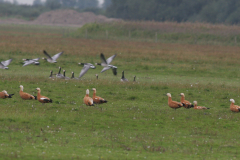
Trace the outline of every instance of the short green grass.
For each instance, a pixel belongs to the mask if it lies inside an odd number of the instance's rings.
[[[63,36],[62,28],[56,28],[54,33],[48,32],[53,28],[32,28],[28,32],[25,26],[8,26],[0,26],[0,59],[5,60],[13,57],[13,61],[9,66],[9,70],[0,70],[0,90],[6,90],[15,94],[12,99],[0,99],[1,110],[0,115],[0,155],[2,159],[147,159],[239,159],[239,113],[233,113],[229,110],[230,98],[235,99],[236,104],[240,104],[238,99],[240,95],[239,84],[239,47],[206,45],[160,43],[83,39],[71,38]],[[118,75],[114,76],[110,70],[100,74],[102,67],[98,66],[94,69],[90,69],[81,80],[67,80],[49,79],[50,71],[57,72],[60,65],[65,70],[68,77],[73,70],[78,77],[81,68],[77,62],[100,62],[99,56],[101,52],[107,57],[117,53],[117,57],[113,60],[112,64],[118,66]],[[197,100],[199,105],[211,108],[210,110],[200,111],[182,108],[175,110],[168,107],[166,93],[172,93],[173,100],[180,101],[179,93],[185,93],[187,100],[192,101]],[[46,49],[51,55],[60,52],[65,51],[56,64],[51,64],[41,60],[39,66],[30,65],[22,68],[21,58],[35,58],[43,56],[42,49]],[[41,94],[52,99],[54,103],[42,105],[37,100],[23,101],[18,95],[19,85],[23,85],[26,92],[36,95],[36,87],[42,88]],[[92,107],[82,104],[86,89],[97,88],[97,95],[107,99],[108,103]],[[129,83],[120,82],[121,70],[125,70],[125,76],[129,79]],[[132,82],[134,74],[137,76],[137,82]],[[99,80],[95,78],[95,73],[99,74]]]

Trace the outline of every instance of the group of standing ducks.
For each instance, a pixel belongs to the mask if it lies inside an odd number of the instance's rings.
[[[52,99],[49,98],[45,96],[41,95],[41,90],[40,88],[36,88],[37,92],[38,90],[37,96],[34,96],[28,93],[24,92],[23,91],[23,85],[20,85],[20,89],[19,93],[20,97],[24,100],[37,100],[41,103],[43,104],[46,103],[51,103],[53,102]],[[86,105],[89,106],[94,106],[94,104],[99,104],[106,103],[108,102],[104,99],[98,96],[96,96],[96,90],[95,88],[91,89],[95,92],[93,92],[93,98],[89,97],[89,89],[86,90],[86,94],[83,100]],[[12,98],[12,95],[15,95],[13,94],[8,94],[7,91],[3,90],[5,91],[0,92],[0,98],[4,99],[7,98]]]
[[[206,107],[201,106],[197,106],[197,101],[194,101],[193,104],[190,102],[186,100],[185,101],[185,97],[184,93],[182,93],[180,94],[181,98],[180,102],[174,101],[172,101],[172,98],[170,93],[167,93],[168,99],[168,103],[169,107],[174,108],[172,109],[177,109],[182,107],[187,108],[187,109],[192,108],[200,110],[211,109]],[[234,105],[235,102],[234,99],[230,99],[231,104],[230,105],[230,110],[234,112],[240,112],[240,106]]]

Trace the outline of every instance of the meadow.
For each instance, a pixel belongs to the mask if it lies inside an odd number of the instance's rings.
[[[234,42],[224,41],[213,43],[191,43],[180,38],[171,40],[154,42],[135,39],[104,39],[97,37],[79,38],[71,35],[77,32],[77,28],[15,25],[0,25],[0,60],[14,59],[7,70],[0,70],[0,90],[6,90],[15,94],[12,99],[0,99],[1,110],[0,115],[0,159],[130,159],[236,159],[240,157],[238,150],[240,145],[238,141],[239,127],[239,114],[231,112],[229,108],[230,104],[229,98],[235,99],[236,104],[240,104],[239,98],[240,94],[239,85],[240,76],[239,69],[239,46]],[[118,67],[118,75],[114,76],[111,70],[101,73],[102,67],[97,65],[95,69],[91,69],[79,80],[71,80],[49,79],[50,70],[57,74],[59,65],[66,70],[66,76],[70,77],[72,70],[78,76],[82,68],[78,62],[93,63],[100,62],[100,53],[104,53],[105,57],[110,57],[117,52],[117,57],[113,60],[112,64]],[[192,102],[196,100],[200,106],[205,106],[211,108],[207,110],[181,109],[174,110],[168,107],[166,93],[171,93],[173,100],[180,101],[179,93],[185,93],[186,99]],[[44,57],[43,50],[46,50],[51,56],[63,50],[63,54],[54,65],[40,59],[40,66],[31,65],[22,67],[22,58]],[[52,99],[53,103],[43,105],[36,100],[28,101],[23,101],[18,94],[20,85],[24,85],[24,91],[36,95],[36,87],[41,88],[41,94]],[[97,88],[97,95],[106,99],[109,103],[89,107],[82,103],[87,89]],[[129,79],[128,83],[121,83],[121,73],[124,69],[125,77]],[[221,26],[222,32],[230,34],[231,26]],[[213,33],[221,38],[227,35]],[[133,75],[137,76],[137,81],[133,82]],[[96,79],[95,74],[99,74],[99,79]]]

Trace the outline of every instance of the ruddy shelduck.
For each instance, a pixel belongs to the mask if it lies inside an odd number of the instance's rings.
[[[207,109],[211,109],[203,106],[197,106],[197,101],[195,101],[193,102],[194,106],[193,108],[195,109],[202,110]]]
[[[50,98],[43,96],[40,94],[41,90],[40,88],[36,88],[36,89],[38,92],[37,96],[37,100],[43,104],[44,103],[52,103],[52,100]]]
[[[168,99],[168,103],[169,107],[174,108],[172,109],[177,109],[183,107],[183,104],[179,102],[175,101],[172,101],[171,94],[169,93],[167,93]]]
[[[230,105],[230,110],[234,112],[239,112],[240,110],[240,106],[234,105],[235,101],[234,99],[230,99],[231,104]]]
[[[108,102],[104,99],[98,96],[96,96],[96,89],[94,88],[92,88],[93,92],[93,97],[92,98],[94,103],[97,104],[107,103]]]
[[[84,103],[88,106],[94,106],[94,103],[92,98],[90,97],[89,96],[89,89],[87,89],[86,92],[86,94],[83,100],[84,100]]]
[[[7,91],[3,90],[4,91],[0,92],[0,98],[4,99],[7,98],[12,98],[12,95],[15,95],[13,94],[8,94]]]
[[[24,100],[29,100],[33,99],[37,100],[37,97],[25,92],[23,92],[23,87],[24,86],[20,85],[20,89],[19,93],[20,97]]]
[[[192,102],[190,102],[186,100],[185,101],[185,97],[184,93],[180,93],[181,99],[181,101],[180,102],[184,105],[182,106],[188,109],[194,107],[191,103]]]

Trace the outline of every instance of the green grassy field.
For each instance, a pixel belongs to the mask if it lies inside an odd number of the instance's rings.
[[[231,112],[229,108],[230,104],[229,99],[233,98],[239,104],[240,91],[238,87],[240,78],[239,67],[239,47],[228,43],[220,45],[207,45],[183,43],[162,43],[134,41],[91,39],[83,39],[66,36],[66,32],[74,31],[74,28],[61,28],[30,26],[21,26],[0,25],[0,61],[13,58],[8,70],[0,70],[0,90],[6,90],[15,94],[12,99],[0,99],[1,110],[0,115],[0,159],[119,159],[239,159],[239,114]],[[104,53],[106,58],[118,53],[112,64],[118,66],[118,75],[114,76],[111,70],[101,73],[102,67],[98,65],[95,69],[91,69],[79,80],[69,80],[49,79],[50,70],[57,74],[59,65],[66,70],[66,75],[70,78],[72,70],[78,76],[82,68],[77,63],[82,62],[95,63],[100,61],[100,53]],[[173,100],[180,101],[179,93],[185,93],[186,99],[192,102],[197,99],[199,105],[211,108],[205,111],[181,108],[176,111],[168,107],[166,93],[171,93]],[[35,58],[45,56],[41,51],[45,50],[52,55],[64,50],[64,53],[54,65],[41,60],[39,66],[30,65],[22,68],[22,58]],[[52,99],[53,103],[42,105],[37,100],[23,101],[18,94],[20,85],[24,85],[24,91],[36,95],[36,87],[41,88],[41,94]],[[86,106],[83,102],[86,89],[97,88],[97,95],[107,99],[108,103],[92,107]],[[121,73],[124,69],[125,76],[131,82],[125,83],[120,82]],[[135,74],[138,82],[132,82]],[[95,74],[99,74],[99,80],[96,79]]]

